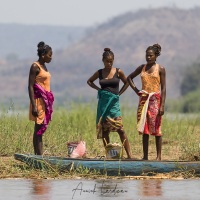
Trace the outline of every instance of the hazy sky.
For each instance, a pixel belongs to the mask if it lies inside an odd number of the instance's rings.
[[[96,25],[104,22],[108,20],[117,15],[122,14],[129,11],[135,11],[141,8],[154,8],[166,6],[171,7],[175,6],[179,8],[192,8],[196,6],[200,6],[200,0],[0,0],[0,23],[11,23],[34,24],[61,25],[72,25],[77,26],[81,25],[86,26]]]

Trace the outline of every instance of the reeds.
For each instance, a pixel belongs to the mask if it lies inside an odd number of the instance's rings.
[[[105,152],[102,141],[96,139],[96,104],[70,104],[67,108],[61,107],[54,108],[53,119],[43,137],[44,149],[44,154],[47,155],[67,157],[68,154],[67,149],[67,142],[84,140],[86,142],[87,154],[86,156],[92,158],[99,156],[104,156]],[[163,118],[162,127],[163,137],[162,160],[200,160],[200,127],[198,115],[191,115],[169,114],[167,113]],[[28,120],[28,111],[15,111],[13,107],[6,110],[2,111],[0,117],[0,156],[12,156],[16,153],[29,153],[33,154],[33,147],[32,142],[34,123]],[[142,157],[142,137],[136,132],[136,110],[133,108],[122,106],[122,115],[124,127],[130,143],[133,156],[139,159]],[[154,137],[150,137],[149,152],[149,159],[151,160],[155,159],[156,155],[155,141]],[[112,144],[116,142],[121,143],[117,133],[111,133],[110,136]],[[1,160],[1,171],[6,172],[6,168],[2,168],[3,164],[3,160]],[[23,171],[27,169],[23,164]],[[86,174],[86,170],[80,169]],[[19,174],[21,169],[18,168]]]

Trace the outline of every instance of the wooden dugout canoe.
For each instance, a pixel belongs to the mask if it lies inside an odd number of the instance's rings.
[[[154,161],[132,160],[127,160],[125,159],[121,160],[117,160],[111,159],[113,160],[99,159],[80,159],[68,158],[49,156],[44,156],[28,154],[18,154],[14,154],[15,159],[21,161],[34,168],[41,169],[47,169],[51,167],[56,167],[59,169],[65,170],[76,169],[80,167],[98,171],[103,174],[106,174],[112,176],[122,175],[123,176],[133,176],[140,175],[144,173],[166,173],[176,171],[183,171],[194,170],[194,173],[199,174],[200,172],[200,161],[188,162],[190,161]]]

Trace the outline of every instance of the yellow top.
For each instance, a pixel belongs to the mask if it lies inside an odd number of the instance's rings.
[[[29,119],[36,122],[38,124],[42,124],[44,120],[45,114],[45,106],[44,102],[42,98],[38,98],[36,99],[35,100],[36,105],[38,112],[38,117],[34,117],[32,114],[32,104],[30,103],[29,115]],[[36,76],[35,83],[36,83],[43,87],[46,91],[50,92],[50,80],[51,76],[49,72],[44,70],[37,61],[33,63],[37,64],[40,69],[40,71],[38,75]]]
[[[40,68],[40,72],[39,73],[36,77],[35,82],[41,86],[47,91],[50,92],[50,80],[51,76],[49,72],[44,70],[40,65],[38,62],[33,62]]]
[[[145,71],[146,67],[146,64],[143,68],[141,74],[142,86],[142,90],[144,90],[149,93],[154,92],[160,92],[160,79],[159,70],[159,66],[157,63],[156,66],[153,72],[151,73],[149,73]]]

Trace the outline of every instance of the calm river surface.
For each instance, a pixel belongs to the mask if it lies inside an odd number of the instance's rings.
[[[84,179],[76,180],[40,180],[8,179],[2,179],[0,182],[0,200],[68,200],[72,199],[79,200],[79,199],[84,200],[88,199],[91,200],[95,199],[96,200],[104,199],[108,200],[113,198],[123,200],[191,200],[200,200],[200,180],[164,180],[160,179],[142,180],[82,180]]]

